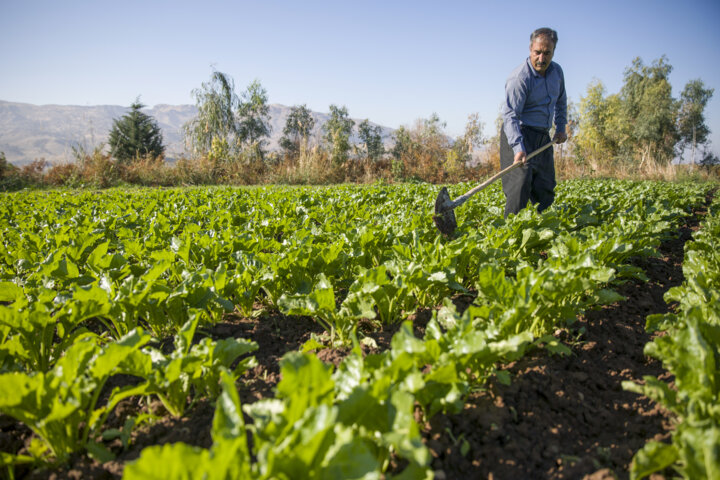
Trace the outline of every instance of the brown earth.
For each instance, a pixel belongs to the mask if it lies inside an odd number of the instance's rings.
[[[677,236],[662,243],[657,258],[639,259],[634,262],[646,272],[650,282],[630,281],[616,288],[627,300],[580,315],[576,323],[555,333],[573,350],[570,356],[551,355],[540,349],[518,361],[502,367],[511,374],[512,384],[504,385],[492,380],[481,390],[471,394],[462,413],[454,415],[436,415],[422,427],[423,439],[433,455],[432,467],[437,479],[578,479],[626,478],[632,456],[647,440],[667,440],[672,428],[672,418],[647,398],[623,391],[620,383],[625,380],[641,381],[643,374],[668,378],[658,362],[643,355],[643,346],[653,338],[644,329],[646,315],[669,311],[662,294],[669,288],[682,283],[683,246],[697,226],[703,211],[699,210],[681,225]],[[149,411],[163,417],[151,425],[143,425],[133,432],[130,446],[124,450],[119,438],[105,444],[117,455],[117,459],[103,464],[82,455],[76,456],[69,465],[58,470],[29,472],[21,467],[16,468],[16,478],[120,478],[125,462],[136,459],[145,446],[180,442],[207,448],[212,444],[210,433],[214,408],[210,402],[202,400],[189,408],[182,419],[167,416],[158,400],[148,405],[141,399],[129,399],[120,403],[108,420],[108,427],[121,428],[127,416]],[[230,315],[206,332],[215,339],[232,337],[253,339],[260,347],[255,353],[259,365],[245,374],[238,383],[241,401],[247,403],[271,396],[279,378],[278,361],[286,352],[296,350],[313,334],[322,334],[322,327],[308,319],[266,314],[257,319],[240,318]],[[31,435],[30,430],[6,416],[0,415],[0,451],[23,453]],[[393,329],[370,333],[381,349],[388,349]],[[337,364],[347,352],[327,349],[318,354],[322,360]],[[432,311],[423,310],[414,317],[417,335],[421,335]]]

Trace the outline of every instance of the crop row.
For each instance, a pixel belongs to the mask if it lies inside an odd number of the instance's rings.
[[[205,450],[178,444],[147,448],[137,462],[127,467],[125,477],[140,478],[157,474],[158,465],[188,459],[179,476],[194,474],[255,478],[290,477],[306,474],[311,477],[378,478],[393,454],[409,463],[398,477],[415,478],[430,477],[428,453],[419,441],[419,429],[412,419],[414,408],[419,405],[426,419],[438,412],[458,412],[469,389],[495,373],[495,365],[515,360],[532,347],[545,343],[553,351],[565,351],[547,334],[565,321],[571,321],[580,309],[618,298],[603,287],[614,278],[611,263],[617,266],[623,255],[636,255],[660,237],[645,230],[633,239],[639,247],[636,251],[627,231],[622,240],[608,238],[596,231],[587,236],[572,232],[547,245],[547,257],[538,261],[534,267],[519,261],[511,277],[497,264],[486,262],[479,270],[476,282],[478,295],[473,304],[460,316],[449,301],[433,316],[423,339],[414,338],[409,323],[394,337],[389,351],[363,358],[357,347],[334,372],[310,354],[290,353],[282,361],[282,377],[276,398],[247,405],[244,410],[254,421],[249,428],[255,447],[256,463],[248,456],[245,435],[228,433],[226,424],[214,424],[212,448]],[[235,418],[242,418],[239,401],[231,402]],[[623,214],[618,224],[637,224]],[[609,216],[598,220],[606,225],[613,223]],[[244,432],[245,426],[232,424],[236,431]],[[225,419],[229,413],[222,411],[215,414]],[[663,213],[673,215],[670,208]],[[226,468],[217,470],[218,463]]]
[[[673,375],[673,386],[652,376],[645,377],[643,386],[630,382],[624,384],[625,388],[650,397],[673,413],[677,423],[670,443],[649,442],[634,457],[630,478],[643,478],[655,472],[671,467],[685,479],[720,478],[720,253],[717,248],[720,237],[720,202],[716,198],[700,228],[686,245],[683,265],[684,283],[671,289],[665,295],[666,302],[678,305],[676,313],[660,314],[648,316],[647,330],[666,332],[646,345],[644,353],[662,361],[664,368]]]
[[[33,192],[6,196],[0,211],[2,250],[0,254],[0,366],[0,410],[27,424],[37,434],[26,455],[2,454],[3,464],[65,460],[72,452],[86,450],[97,458],[110,458],[102,444],[103,422],[118,401],[132,395],[156,395],[173,415],[183,415],[189,397],[218,398],[211,450],[179,445],[147,448],[138,462],[125,468],[127,477],[148,475],[160,456],[173,459],[178,475],[212,466],[215,475],[270,477],[309,472],[333,477],[340,473],[377,478],[394,456],[409,462],[401,474],[413,479],[428,474],[429,457],[412,414],[418,405],[426,418],[440,411],[458,411],[468,390],[495,373],[495,364],[509,361],[542,344],[562,353],[563,347],[548,335],[555,327],[572,321],[580,310],[618,299],[610,283],[643,274],[626,263],[630,257],[653,254],[661,239],[672,230],[676,220],[701,201],[705,186],[619,182],[573,182],[560,185],[557,205],[541,216],[529,210],[506,221],[501,218],[499,190],[487,191],[458,214],[462,227],[457,238],[439,237],[429,217],[428,205],[437,192],[431,186],[174,190],[90,192]],[[263,309],[277,309],[288,315],[309,315],[327,327],[327,342],[353,343],[356,349],[334,370],[310,354],[290,353],[284,359],[276,397],[241,407],[233,383],[252,362],[253,341],[239,340],[191,342],[197,329],[235,308],[244,315],[261,315]],[[422,339],[414,338],[410,325],[403,325],[387,352],[363,357],[357,347],[356,320],[363,318],[386,324],[402,322],[418,308],[440,306]],[[115,390],[101,401],[100,392],[107,379],[121,372],[138,378],[135,384]],[[456,313],[449,298],[459,293],[476,297],[464,314]],[[175,350],[168,355],[157,348],[167,336],[175,336]],[[254,420],[250,426],[243,423],[242,410]],[[246,443],[246,431],[253,436],[253,452]],[[233,371],[228,369],[238,357],[243,359]]]

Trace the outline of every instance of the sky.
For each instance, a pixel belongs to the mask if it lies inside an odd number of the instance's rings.
[[[238,95],[255,79],[267,90],[269,104],[302,105],[319,112],[328,112],[330,105],[345,106],[350,116],[394,128],[411,125],[436,113],[446,125],[445,132],[453,136],[462,134],[470,114],[478,113],[489,137],[499,111],[508,74],[528,57],[530,32],[539,27],[554,27],[559,37],[554,60],[563,67],[569,100],[578,104],[592,81],[601,81],[609,95],[621,91],[624,71],[639,56],[647,66],[664,55],[673,68],[670,79],[676,99],[687,82],[698,78],[716,91],[705,110],[713,151],[720,156],[720,0],[707,0],[507,1],[495,0],[457,1],[285,1],[85,0],[0,0],[0,100],[41,105],[129,105],[139,96],[144,105],[196,103],[192,93],[217,70],[233,78]]]

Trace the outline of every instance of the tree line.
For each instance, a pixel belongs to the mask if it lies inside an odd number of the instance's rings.
[[[446,124],[436,114],[395,130],[386,148],[380,127],[370,123],[368,119],[358,123],[351,119],[345,106],[329,105],[329,119],[321,126],[319,142],[309,141],[316,130],[316,120],[305,104],[291,107],[279,141],[280,151],[268,151],[268,140],[271,132],[267,90],[255,79],[238,96],[232,77],[214,70],[209,80],[192,91],[198,114],[182,128],[189,158],[182,157],[173,167],[162,161],[165,150],[161,131],[156,121],[142,111],[144,106],[138,97],[124,116],[114,120],[108,138],[109,154],[104,154],[102,145],[91,152],[75,150],[75,164],[52,166],[41,160],[19,169],[10,164],[0,151],[0,190],[31,184],[108,186],[124,182],[157,185],[224,183],[326,183],[382,180],[395,181],[425,181],[438,183],[476,180],[496,170],[499,163],[499,131],[502,120],[496,117],[494,135],[487,139],[483,134],[484,124],[477,114],[470,114],[463,134],[454,140],[444,133]],[[642,177],[648,167],[667,166],[679,158],[688,163],[708,166],[720,163],[717,156],[711,152],[705,110],[715,91],[699,79],[688,81],[677,98],[673,98],[669,76],[673,68],[663,55],[648,66],[638,57],[625,70],[620,92],[609,94],[601,81],[592,81],[577,105],[570,102],[568,110],[568,142],[559,148],[556,157],[561,177],[600,175]]]
[[[630,66],[625,69],[622,88],[618,93],[608,95],[602,81],[594,81],[588,86],[586,95],[580,99],[578,114],[572,119],[576,133],[573,141],[574,153],[577,163],[600,160],[642,165],[651,161],[661,164],[666,164],[677,158],[693,163],[710,164],[718,163],[717,156],[710,152],[709,131],[704,114],[706,106],[713,94],[714,89],[706,87],[701,79],[690,80],[684,87],[678,99],[673,98],[669,78],[672,68],[666,57],[662,57],[645,66],[641,58],[635,58]]]
[[[608,94],[601,80],[591,82],[577,109],[571,105],[570,114],[571,141],[569,150],[577,163],[601,161],[641,165],[651,161],[663,165],[679,157],[691,163],[717,163],[717,157],[710,152],[709,129],[705,120],[705,108],[715,91],[698,78],[687,83],[678,99],[673,98],[669,76],[673,68],[663,55],[647,66],[637,57],[625,71],[622,88],[618,93]],[[235,162],[263,162],[277,160],[278,156],[268,156],[267,141],[270,134],[268,96],[264,87],[256,79],[238,96],[232,79],[222,72],[214,71],[210,80],[192,92],[198,111],[197,116],[183,127],[186,144],[193,157],[205,157],[219,164]],[[322,127],[322,146],[335,165],[349,161],[351,153],[375,162],[387,154],[397,160],[403,155],[418,155],[424,150],[441,148],[446,152],[436,156],[442,167],[453,168],[469,159],[469,153],[482,144],[498,142],[498,136],[486,140],[482,135],[482,124],[476,115],[470,117],[465,134],[454,142],[443,140],[444,123],[434,114],[428,119],[419,121],[414,137],[405,126],[394,131],[391,150],[386,151],[379,126],[372,126],[367,119],[356,126],[360,145],[353,145],[350,140],[355,126],[345,106],[329,105],[329,119]],[[145,155],[159,156],[163,151],[161,134],[156,124],[139,110],[144,106],[137,100],[128,114],[114,123],[109,138],[112,156],[119,161],[128,162]],[[315,121],[305,104],[291,107],[280,141],[280,156],[295,160],[306,150]],[[396,171],[403,166],[396,162]]]
[[[234,81],[225,73],[214,71],[210,80],[192,92],[198,112],[197,116],[183,126],[185,142],[191,155],[198,157],[207,157],[218,162],[245,162],[268,161],[267,140],[271,132],[267,91],[256,79],[238,96],[235,92]],[[140,110],[144,107],[138,99],[131,106],[131,111],[121,118],[115,120],[109,135],[109,142],[112,156],[122,162],[131,162],[140,157],[161,155],[165,152],[162,143],[162,134],[153,119]],[[373,160],[379,159],[385,152],[380,126],[371,125],[368,118],[357,125],[358,135],[362,143],[358,148],[350,142],[355,122],[351,119],[345,106],[330,105],[329,119],[323,126],[323,137],[324,145],[335,163],[341,163],[347,160],[353,147],[362,155]],[[315,126],[315,120],[305,104],[291,107],[280,141],[281,155],[295,157],[307,148],[311,132]]]

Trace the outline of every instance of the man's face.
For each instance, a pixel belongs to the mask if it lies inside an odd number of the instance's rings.
[[[551,40],[546,36],[540,36],[535,39],[530,46],[530,58],[532,66],[539,74],[543,75],[549,66],[554,54],[554,46]]]

